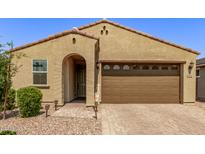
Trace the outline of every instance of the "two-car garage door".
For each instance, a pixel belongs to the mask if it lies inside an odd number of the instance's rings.
[[[180,75],[179,65],[173,64],[115,64],[103,64],[102,75],[102,103],[113,103],[111,104],[120,103],[175,103],[179,103],[179,94],[180,80],[179,73]]]

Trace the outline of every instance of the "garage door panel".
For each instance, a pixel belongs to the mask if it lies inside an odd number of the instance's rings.
[[[179,76],[103,76],[102,79],[102,103],[179,103]]]

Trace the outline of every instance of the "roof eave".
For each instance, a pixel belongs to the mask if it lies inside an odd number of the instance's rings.
[[[205,64],[197,64],[196,67],[205,67]]]
[[[99,38],[89,35],[80,31],[74,30],[68,30],[70,31],[65,31],[61,33],[56,34],[40,40],[30,43],[26,44],[22,46],[17,47],[11,50],[10,51],[12,52],[23,49],[39,44],[55,39],[57,39],[57,38],[65,36],[71,34],[76,34],[81,35],[87,37],[91,39],[99,40]]]

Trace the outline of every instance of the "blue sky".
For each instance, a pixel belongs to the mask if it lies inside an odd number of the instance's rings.
[[[190,48],[191,48],[202,53],[198,58],[205,57],[205,19],[184,19],[176,18],[178,19],[164,18],[109,18],[109,20],[119,23],[126,26],[149,34],[156,37]],[[69,19],[61,18],[56,19],[54,18],[47,18],[49,19],[41,18],[19,18],[11,19],[13,18],[5,19],[0,19],[0,42],[3,43],[13,40],[15,47],[41,39],[53,34],[67,30],[80,26],[88,24],[96,21],[101,19],[91,18],[67,18]]]

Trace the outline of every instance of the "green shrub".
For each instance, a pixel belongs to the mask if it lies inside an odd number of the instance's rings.
[[[15,104],[16,90],[12,89],[10,89],[8,94],[8,98],[6,108],[6,110],[13,110],[15,108]],[[0,112],[3,111],[4,98],[2,98],[2,93],[0,89]]]
[[[40,90],[38,88],[32,87],[24,87],[26,88],[22,88],[17,91],[17,102],[19,109],[21,117],[29,117],[38,115],[40,111],[41,105],[42,94]]]
[[[1,74],[0,75],[0,102],[4,101],[3,100],[3,86],[4,88],[3,80]],[[0,69],[1,71],[1,67],[0,65]]]
[[[0,135],[16,135],[16,132],[15,131],[5,130],[6,131],[2,131],[1,130]]]
[[[3,89],[4,88],[0,87],[0,102],[3,102]]]
[[[0,112],[3,111],[3,101],[4,103],[3,98],[3,88],[0,82]]]
[[[16,90],[12,89],[10,89],[8,95],[8,99],[6,107],[7,110],[13,110],[15,107],[15,100],[16,94]]]
[[[0,112],[4,111],[3,110],[3,102],[0,102]]]

